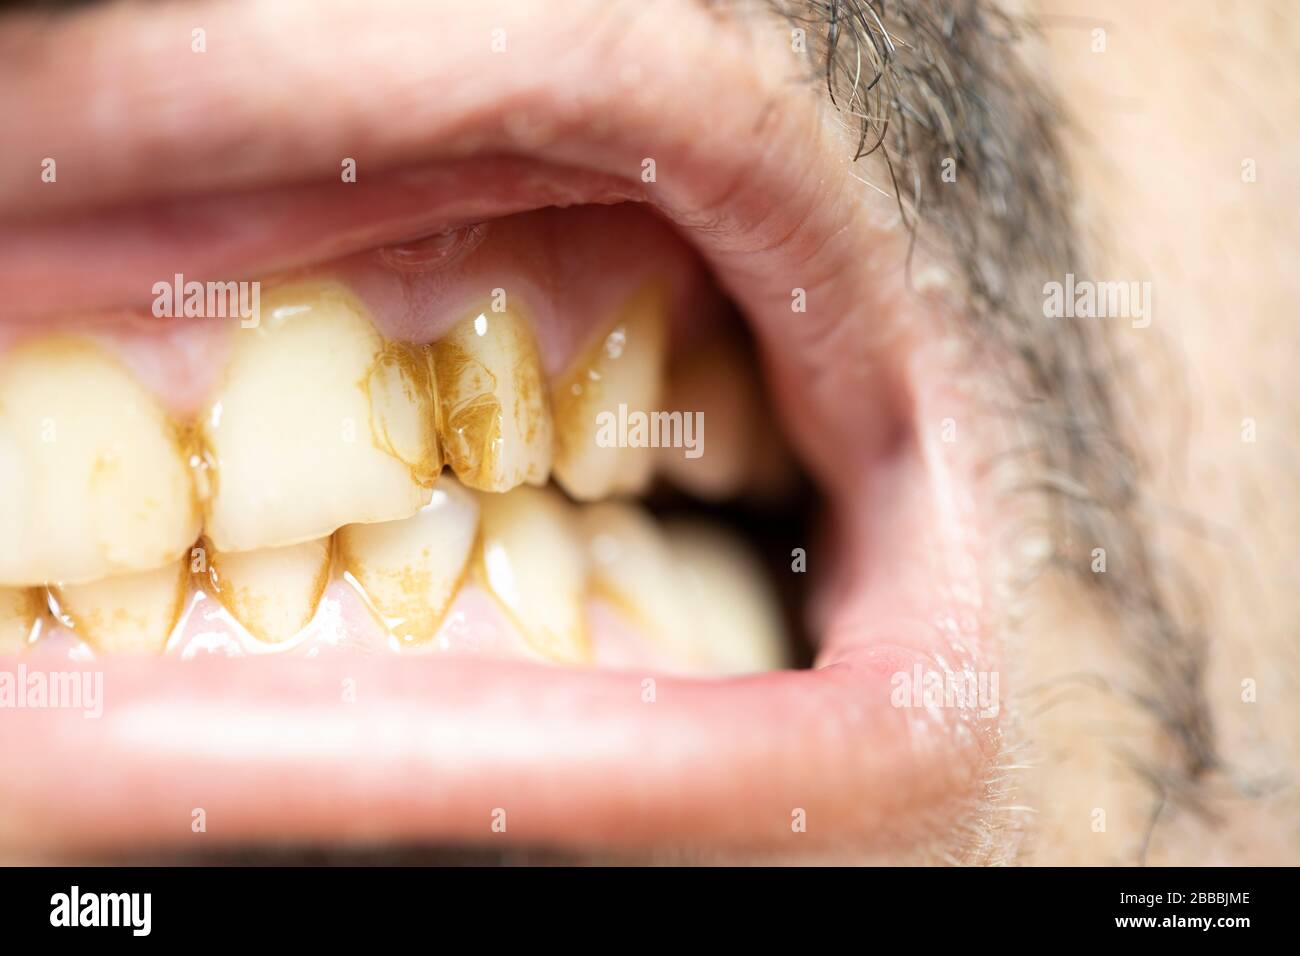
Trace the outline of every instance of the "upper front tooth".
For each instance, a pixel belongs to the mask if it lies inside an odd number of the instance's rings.
[[[552,458],[552,420],[537,349],[529,325],[516,313],[485,311],[463,321],[433,347],[441,416],[441,434],[446,458],[463,484],[479,490],[501,492],[523,483],[543,484],[549,476]]]
[[[26,648],[36,622],[44,610],[41,590],[33,588],[0,588],[0,654],[18,653]]]
[[[554,490],[520,487],[507,494],[481,494],[481,558],[483,575],[489,590],[501,602],[532,646],[551,660],[570,663],[590,661],[591,653],[584,626],[584,597],[587,565],[571,506]]]
[[[478,527],[479,506],[476,497],[447,476],[436,483],[430,503],[411,517],[391,522],[345,526],[336,534],[341,564],[355,579],[394,635],[405,641],[418,642],[432,638],[464,577]]]
[[[134,570],[155,568],[184,554],[198,535],[200,517],[182,435],[146,390],[119,363],[97,345],[82,339],[54,338],[19,346],[0,360],[0,586],[85,581]]]
[[[216,595],[228,612],[256,638],[267,643],[277,643],[295,636],[311,621],[328,581],[331,555],[330,538],[326,537],[289,546],[231,553],[214,552],[210,555],[211,577]]]
[[[184,559],[153,570],[104,579],[87,584],[61,586],[52,589],[61,613],[69,618],[75,631],[95,649],[110,653],[120,652],[157,654],[163,651],[170,635],[183,610],[189,575],[189,561]]]
[[[230,552],[280,546],[325,537],[345,523],[392,520],[412,514],[428,501],[428,487],[441,465],[432,423],[437,420],[430,371],[422,349],[385,343],[352,296],[339,286],[295,286],[264,295],[260,325],[237,331],[225,380],[201,423],[214,475],[207,517],[207,533],[218,551]]]
[[[715,668],[727,672],[742,673],[784,667],[788,661],[781,612],[761,567],[743,543],[721,529],[697,523],[669,524],[666,533],[683,588],[681,604],[689,616],[691,627]]]
[[[578,500],[591,500],[617,493],[640,493],[651,478],[653,453],[647,446],[631,447],[621,444],[603,445],[598,442],[598,417],[605,413],[617,417],[620,404],[647,415],[656,410],[660,392],[666,344],[666,304],[663,290],[653,285],[638,294],[605,333],[579,358],[556,384],[553,393],[557,446],[554,470],[557,482]]]

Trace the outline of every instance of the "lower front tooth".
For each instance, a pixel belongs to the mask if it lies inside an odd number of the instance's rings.
[[[533,648],[551,660],[564,663],[586,663],[592,659],[584,623],[586,560],[572,507],[554,490],[522,487],[506,494],[479,495],[482,511],[480,540],[482,573],[489,590],[505,608]]]
[[[593,500],[615,494],[642,492],[650,479],[655,459],[651,448],[601,443],[601,416],[617,416],[620,406],[645,415],[656,411],[661,387],[667,334],[664,291],[652,286],[635,297],[620,317],[596,343],[574,363],[569,372],[557,382],[552,394],[557,445],[554,470],[557,483],[578,500]]]
[[[444,454],[462,484],[483,491],[504,492],[524,482],[541,485],[549,478],[552,460],[552,420],[539,357],[531,329],[516,313],[486,311],[463,321],[433,347]]]
[[[430,503],[410,518],[390,522],[344,526],[336,535],[341,566],[350,573],[392,633],[405,642],[423,642],[433,637],[464,578],[478,528],[479,508],[477,497],[446,476],[436,482]]]
[[[0,654],[15,654],[27,649],[36,622],[45,609],[41,590],[33,588],[0,588]]]
[[[60,614],[69,620],[74,630],[89,644],[97,650],[109,653],[161,654],[183,610],[189,577],[189,561],[179,561],[154,570],[109,578],[87,584],[60,586],[52,589]]]
[[[226,610],[256,638],[267,643],[278,643],[296,636],[312,620],[329,578],[331,549],[329,537],[293,545],[232,553],[213,552],[210,557],[211,582],[216,595]]]
[[[703,646],[684,612],[678,570],[667,541],[652,517],[635,506],[616,502],[603,502],[583,509],[581,524],[588,554],[592,590],[629,614],[649,640],[662,645],[674,659],[684,665],[707,665],[710,660],[707,647]]]
[[[666,532],[683,590],[681,601],[695,634],[716,669],[732,674],[782,668],[789,662],[780,607],[761,568],[744,543],[720,529],[703,524],[679,523],[669,525]]]

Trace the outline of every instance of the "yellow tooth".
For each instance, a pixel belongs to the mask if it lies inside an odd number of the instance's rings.
[[[585,663],[592,659],[584,625],[585,556],[572,507],[554,490],[520,487],[507,494],[481,494],[481,568],[487,587],[504,607],[533,647],[546,657],[563,663]]]
[[[669,377],[665,401],[670,409],[690,414],[700,412],[708,426],[708,444],[702,455],[689,459],[680,448],[658,448],[655,461],[659,472],[679,487],[699,498],[713,500],[735,496],[750,486],[766,482],[766,476],[755,474],[761,462],[771,461],[772,455],[760,451],[772,438],[775,426],[765,411],[762,388],[757,376],[754,357],[730,334],[721,334],[697,344],[675,360]]]
[[[44,611],[45,605],[40,588],[0,588],[0,654],[17,654],[26,649],[37,620]]]
[[[556,383],[552,393],[556,433],[555,480],[577,500],[592,500],[613,494],[638,493],[648,484],[655,462],[652,448],[605,446],[598,443],[598,418],[603,412],[617,417],[620,404],[632,412],[650,413],[658,410],[666,346],[666,297],[658,285],[642,290],[600,338],[574,362],[567,373]]]
[[[702,646],[683,608],[679,576],[668,542],[652,518],[639,507],[617,502],[603,502],[582,509],[581,526],[589,562],[591,591],[623,609],[649,640],[658,642],[675,659],[686,665],[706,665],[710,660],[707,648]]]
[[[212,552],[209,557],[212,586],[216,595],[228,612],[256,638],[266,643],[277,643],[296,636],[312,619],[328,581],[330,566],[330,538],[321,538],[288,546],[230,553]]]
[[[444,453],[463,485],[485,491],[503,492],[523,483],[544,484],[549,476],[552,458],[552,420],[538,353],[531,329],[522,317],[512,312],[495,312],[488,310],[466,319],[433,347],[441,418],[440,422]]]
[[[351,574],[394,635],[409,642],[425,641],[433,637],[463,580],[478,528],[479,505],[476,497],[449,477],[442,477],[434,486],[431,502],[410,518],[390,522],[344,526],[336,535],[341,566]]]
[[[223,384],[204,416],[201,427],[212,477],[205,532],[219,551],[232,552],[282,546],[322,538],[346,523],[391,520],[411,515],[428,501],[428,488],[442,466],[435,432],[437,416],[427,349],[384,341],[369,321],[362,306],[339,285],[311,284],[278,289],[263,296],[259,326],[234,332],[234,346]]]
[[[682,590],[681,602],[697,640],[705,648],[714,667],[725,672],[742,673],[786,667],[788,656],[781,611],[764,572],[743,542],[715,527],[692,523],[669,525],[666,531],[670,550],[677,566]]]
[[[151,396],[112,356],[90,341],[59,336],[22,345],[0,358],[0,585],[34,585],[51,581],[78,582],[164,565],[185,553],[198,533],[200,516],[187,459],[189,455],[184,437]]]
[[[74,630],[96,650],[109,653],[161,654],[183,610],[189,575],[189,561],[179,561],[154,570],[108,578],[93,583],[61,586],[51,589],[61,614],[70,620]]]

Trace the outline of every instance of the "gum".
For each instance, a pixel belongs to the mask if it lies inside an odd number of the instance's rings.
[[[516,215],[449,234],[426,237],[263,278],[261,298],[274,286],[315,278],[341,282],[365,305],[376,328],[390,341],[419,345],[437,341],[474,310],[519,300],[532,323],[547,378],[558,376],[636,291],[650,281],[663,282],[669,291],[671,334],[684,342],[725,313],[725,306],[698,259],[667,223],[633,203],[610,206],[549,209]],[[199,411],[219,384],[233,335],[241,333],[239,318],[156,318],[151,311],[153,296],[144,286],[136,303],[109,311],[0,318],[0,354],[24,339],[66,331],[84,333],[116,354],[173,417],[189,417]],[[185,276],[186,281],[210,278]]]

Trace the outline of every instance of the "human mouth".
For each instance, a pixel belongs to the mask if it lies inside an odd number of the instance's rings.
[[[103,719],[32,710],[6,714],[5,765],[25,768],[0,784],[0,837],[26,853],[188,844],[193,808],[204,808],[220,841],[504,841],[622,850],[679,847],[786,851],[911,840],[932,824],[915,811],[964,802],[979,786],[996,727],[891,707],[888,676],[918,658],[956,668],[980,660],[981,577],[969,535],[980,519],[967,500],[962,462],[942,463],[926,432],[945,401],[928,333],[881,334],[901,321],[900,273],[870,266],[897,237],[832,211],[825,194],[789,196],[772,168],[701,213],[690,197],[742,156],[689,161],[653,201],[691,248],[642,211],[589,202],[648,199],[646,185],[619,175],[627,150],[612,126],[600,143],[562,136],[496,159],[438,157],[403,173],[393,144],[376,181],[421,202],[397,215],[303,186],[255,216],[248,195],[197,196],[195,183],[168,183],[176,198],[264,224],[248,242],[204,243],[197,230],[181,227],[164,249],[137,184],[117,194],[132,207],[91,214],[80,232],[56,218],[13,227],[0,245],[42,250],[38,282],[0,275],[16,316],[0,374],[0,421],[12,448],[1,580],[11,633],[88,649],[106,675]],[[833,535],[796,544],[823,578],[811,618],[817,669],[794,671],[768,593],[748,568],[745,550],[694,529],[670,531],[626,499],[664,473],[711,499],[742,493],[782,467],[714,422],[777,423],[823,493]],[[602,410],[672,411],[675,386],[705,406],[710,378],[688,368],[725,311],[724,295],[742,311],[770,373],[760,388],[728,373],[724,399],[704,409],[709,444],[695,472],[682,450],[600,446],[591,432]],[[82,322],[92,305],[123,305],[177,269],[186,276],[264,276],[257,327],[215,323],[194,332]],[[63,286],[77,238],[119,226],[123,240],[113,268],[89,267]],[[478,102],[471,113],[440,118],[488,154],[501,109]],[[484,228],[484,236],[425,262],[411,239]],[[59,288],[73,321],[32,318]],[[544,115],[556,114],[559,90],[537,91]],[[521,214],[561,198],[582,207]],[[813,298],[809,312],[791,309],[795,289]],[[42,442],[44,419],[55,420],[56,441]],[[661,132],[660,168],[675,155]]]

